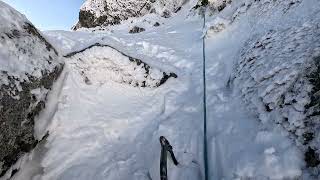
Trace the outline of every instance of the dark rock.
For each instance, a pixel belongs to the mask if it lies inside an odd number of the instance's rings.
[[[208,0],[201,0],[201,6],[206,6],[210,3],[209,2]]]
[[[137,26],[135,26],[128,32],[132,34],[135,33],[139,33],[145,31],[145,29]]]
[[[159,24],[161,23],[157,22],[152,26],[157,27],[161,25]]]
[[[3,176],[10,167],[25,153],[30,152],[38,143],[34,136],[34,119],[45,107],[47,94],[54,82],[59,76],[63,68],[63,64],[61,58],[56,50],[41,34],[34,26],[19,13],[10,7],[0,1],[0,17],[6,13],[1,13],[3,11],[10,12],[9,18],[4,17],[3,27],[0,31],[0,45],[5,50],[1,52],[0,56],[4,54],[2,57],[10,57],[2,60],[7,60],[20,66],[28,67],[33,66],[29,69],[24,67],[23,70],[18,68],[13,72],[9,69],[0,69],[0,159],[0,176]],[[40,94],[34,94],[33,90],[39,90]],[[13,169],[12,174],[16,173],[18,171]],[[21,62],[20,58],[26,60]],[[1,82],[3,79],[5,83]]]
[[[179,12],[182,8],[181,6],[179,7],[175,10],[174,11],[175,13]]]
[[[171,17],[171,13],[167,10],[165,10],[162,14],[161,16],[165,18],[167,18]]]
[[[308,146],[308,150],[305,153],[305,162],[307,163],[307,167],[315,167],[319,165],[320,164],[319,155],[315,150],[309,147]]]

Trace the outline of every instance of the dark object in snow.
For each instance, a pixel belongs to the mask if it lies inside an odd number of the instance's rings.
[[[319,155],[319,154],[315,152],[315,150],[309,147],[308,146],[308,150],[305,153],[305,162],[307,163],[307,167],[316,167],[320,164]]]
[[[132,34],[135,33],[139,33],[145,31],[145,29],[137,26],[135,26],[128,32]]]
[[[173,154],[173,149],[168,140],[163,136],[162,136],[158,139],[160,140],[161,148],[160,166],[160,179],[163,180],[167,180],[167,154],[169,151],[172,160],[174,164],[175,165],[177,166],[179,164],[175,157],[174,152]]]
[[[159,24],[161,23],[157,22],[152,26],[157,27],[161,25]]]
[[[201,6],[206,6],[210,3],[209,2],[208,0],[201,0]]]
[[[175,13],[179,12],[182,8],[181,6],[177,8],[174,12]]]
[[[161,17],[167,18],[171,17],[171,13],[167,10],[166,10],[162,13]]]

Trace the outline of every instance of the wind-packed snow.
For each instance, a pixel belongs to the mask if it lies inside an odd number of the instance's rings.
[[[314,171],[315,176],[311,177],[304,161],[304,149],[299,147],[286,128],[275,123],[274,117],[266,117],[267,112],[253,102],[272,102],[279,95],[266,96],[266,90],[286,91],[286,82],[292,81],[290,73],[296,74],[303,60],[299,57],[308,52],[298,52],[296,58],[282,60],[275,58],[294,47],[286,47],[286,42],[304,46],[305,41],[318,42],[316,38],[312,39],[304,33],[313,35],[318,33],[315,23],[319,16],[319,2],[315,0],[262,1],[246,0],[235,0],[227,3],[222,10],[207,13],[205,30],[202,17],[185,12],[163,22],[160,27],[148,29],[144,32],[137,34],[128,34],[129,20],[107,32],[100,31],[95,33],[54,31],[44,32],[46,37],[65,55],[75,51],[79,51],[95,43],[106,44],[133,57],[141,59],[152,67],[167,72],[173,72],[179,75],[177,79],[171,78],[159,88],[138,88],[118,81],[119,76],[114,69],[123,64],[128,65],[127,59],[120,53],[110,48],[96,47],[83,52],[70,59],[66,59],[67,73],[58,101],[58,107],[48,128],[50,134],[45,145],[46,150],[40,160],[41,172],[34,176],[34,180],[141,180],[160,179],[159,172],[160,144],[158,138],[164,135],[170,142],[180,164],[177,168],[169,160],[169,180],[199,180],[204,178],[203,141],[203,79],[202,75],[203,49],[203,39],[205,35],[205,50],[207,78],[208,142],[209,171],[210,179],[224,180],[243,179],[317,179],[317,170]],[[257,40],[267,41],[274,38],[274,51],[257,51],[252,48]],[[251,67],[242,68],[241,61],[250,55],[257,55],[263,63]],[[262,79],[263,84],[254,84],[253,78]],[[275,79],[270,83],[264,76],[271,76]],[[282,74],[277,74],[286,68],[292,70]],[[143,20],[137,19],[134,23],[143,25]],[[297,110],[302,107],[305,99],[301,98],[302,105],[296,106]],[[303,33],[289,34],[306,28]],[[129,65],[124,70],[131,71],[133,66]],[[88,82],[82,74],[87,74]],[[150,14],[150,21],[155,21]],[[307,85],[301,89],[308,89]],[[271,84],[270,90],[267,84]]]

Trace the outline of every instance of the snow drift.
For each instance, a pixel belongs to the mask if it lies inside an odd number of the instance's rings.
[[[0,1],[0,94],[0,172],[1,176],[25,153],[33,149],[38,141],[34,136],[34,119],[45,106],[46,98],[47,94],[50,90],[53,83],[63,69],[63,64],[58,53],[52,45],[46,41],[36,28],[22,15],[4,3]]]

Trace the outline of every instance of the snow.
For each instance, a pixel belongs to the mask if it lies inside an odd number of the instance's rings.
[[[176,167],[169,161],[169,179],[194,180],[204,178],[203,160],[202,51],[202,38],[205,33],[207,68],[207,87],[209,174],[211,179],[312,179],[306,170],[302,151],[290,137],[286,129],[275,123],[262,111],[259,102],[251,98],[265,97],[264,102],[273,102],[280,93],[275,93],[270,98],[267,94],[275,88],[274,84],[285,86],[284,82],[291,81],[298,70],[275,75],[273,84],[269,82],[255,88],[253,92],[247,92],[247,87],[253,86],[248,77],[260,82],[265,78],[279,72],[286,67],[297,69],[301,59],[297,58],[289,62],[270,57],[270,64],[265,64],[266,68],[243,73],[238,80],[232,81],[236,73],[235,68],[240,59],[243,48],[269,32],[270,29],[281,32],[295,25],[291,30],[305,27],[304,23],[318,15],[319,4],[317,0],[293,1],[297,3],[289,7],[288,1],[282,2],[265,0],[257,2],[249,0],[238,0],[227,6],[223,11],[207,16],[207,25],[204,30],[201,16],[176,16],[164,22],[166,24],[135,35],[128,34],[126,24],[115,27],[116,31],[91,33],[87,32],[72,32],[56,31],[44,32],[46,37],[65,55],[82,49],[96,43],[107,44],[131,56],[141,59],[154,68],[177,73],[178,79],[171,79],[158,88],[141,88],[118,82],[118,77],[123,78],[126,73],[116,74],[115,68],[122,66],[139,78],[139,72],[131,72],[132,66],[123,55],[111,48],[96,47],[79,54],[70,59],[66,59],[67,75],[59,93],[57,108],[52,115],[51,123],[45,126],[35,125],[40,129],[49,130],[50,134],[45,145],[46,150],[39,162],[43,172],[34,175],[34,180],[96,180],[109,179],[126,180],[131,179],[142,180],[159,179],[160,136],[167,136],[181,165]],[[81,71],[86,71],[91,83],[85,83]],[[299,111],[307,100],[301,96],[301,103],[294,107]],[[287,37],[288,41],[302,40],[302,36]],[[152,78],[159,78],[159,73],[156,69],[152,74]],[[286,45],[280,43],[275,46],[279,49]],[[295,125],[299,124],[296,118],[291,121]],[[281,34],[272,33],[277,39]],[[278,91],[285,91],[282,86]]]
[[[156,89],[141,89],[111,81],[104,83],[94,83],[87,85],[71,61],[66,61],[70,71],[61,94],[57,111],[49,128],[50,132],[47,145],[48,151],[42,162],[45,174],[41,175],[41,179],[142,179],[150,176],[154,179],[159,178],[158,169],[160,150],[160,145],[158,139],[160,135],[166,135],[174,146],[178,159],[188,152],[187,158],[195,160],[184,163],[184,169],[192,168],[188,163],[197,163],[195,168],[200,175],[202,167],[201,154],[202,150],[201,131],[192,131],[195,127],[200,130],[202,125],[196,117],[201,117],[201,90],[197,93],[188,89],[189,83],[185,84],[184,81],[188,80],[189,75],[185,74],[180,80],[173,79]],[[127,34],[120,34],[117,39],[109,37],[105,34],[105,41],[114,46],[118,44],[116,49],[124,49],[129,53],[135,52],[136,57],[148,57],[143,59],[153,67],[157,66],[164,70],[177,68],[174,67],[168,68],[168,65],[161,65],[162,62],[172,62],[181,60],[194,59],[201,61],[200,52],[194,55],[183,52],[192,50],[191,46],[183,47],[179,50],[168,47],[165,41],[159,44],[153,33],[129,39]],[[199,41],[195,46],[200,49],[201,41],[199,37],[201,33],[201,22],[193,21],[189,25],[199,29],[197,34],[190,37]],[[150,48],[154,49],[155,54],[167,54],[156,58],[154,54],[149,54],[144,48]],[[171,41],[174,47],[186,40],[183,34],[179,37],[181,41]],[[97,77],[92,80],[108,81],[108,77]],[[170,176],[177,176],[184,172],[172,171]],[[123,46],[130,43],[135,45],[121,48],[119,44]],[[194,101],[189,102],[190,98],[199,102],[194,107]],[[98,72],[100,68],[93,68],[91,72]],[[172,37],[172,34],[166,33],[162,36]],[[182,55],[178,59],[176,52]],[[66,148],[67,143],[73,145]],[[111,49],[103,49],[109,52]],[[148,42],[148,47],[144,42]],[[179,139],[185,137],[183,141]],[[172,31],[173,27],[168,32]]]

